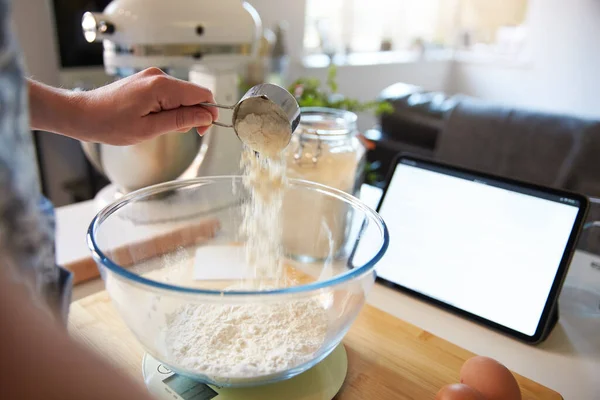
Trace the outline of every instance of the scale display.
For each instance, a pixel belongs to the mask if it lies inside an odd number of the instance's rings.
[[[217,397],[219,393],[209,386],[189,378],[175,373],[166,366],[150,356],[146,354],[143,360],[143,373],[146,384],[152,393],[159,396],[160,399],[184,400],[210,400]]]
[[[163,380],[163,383],[177,395],[176,399],[179,398],[185,400],[211,400],[219,394],[207,385],[200,383],[186,377],[176,374],[174,374]]]
[[[331,399],[335,396],[342,386],[347,373],[347,357],[344,345],[340,345],[322,361],[308,370],[290,379],[270,384],[245,388],[231,388],[219,387],[205,384],[175,373],[166,366],[147,354],[143,357],[143,375],[146,385],[151,393],[161,400],[281,400],[283,392],[286,400],[316,400]]]

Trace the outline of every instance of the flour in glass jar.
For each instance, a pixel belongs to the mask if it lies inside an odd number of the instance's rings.
[[[167,318],[166,339],[168,354],[172,364],[191,372],[204,375],[214,380],[244,379],[269,375],[285,371],[312,360],[323,344],[327,333],[328,321],[325,308],[318,299],[312,297],[298,300],[232,304],[192,303],[181,307]],[[283,261],[281,211],[286,184],[284,148],[290,140],[281,141],[277,131],[282,125],[270,114],[249,114],[236,125],[239,136],[252,135],[252,149],[246,146],[242,155],[243,183],[249,193],[249,199],[244,205],[241,232],[246,238],[246,260],[254,278],[243,282],[235,289],[253,290],[257,291],[292,285]]]

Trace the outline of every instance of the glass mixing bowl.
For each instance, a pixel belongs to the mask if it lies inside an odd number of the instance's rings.
[[[123,320],[149,354],[178,373],[203,382],[220,386],[252,386],[290,378],[308,369],[326,357],[342,340],[360,311],[375,280],[374,266],[388,247],[388,234],[385,224],[378,214],[356,198],[341,191],[308,181],[290,180],[286,188],[281,213],[284,257],[282,263],[285,279],[260,291],[247,289],[257,278],[245,262],[244,237],[240,231],[245,203],[249,195],[239,176],[201,178],[164,183],[130,193],[102,210],[91,223],[87,237],[89,246],[113,303]],[[324,243],[330,244],[329,257],[316,259],[310,250],[315,249],[322,255]],[[298,229],[303,220],[311,221],[312,230]],[[317,217],[323,222],[320,227],[313,223]]]

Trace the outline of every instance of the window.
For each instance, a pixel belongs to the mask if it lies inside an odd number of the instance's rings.
[[[527,0],[331,0],[325,1],[307,0],[304,47],[307,54],[326,54],[330,55],[390,51],[402,52],[411,51],[427,51],[439,49],[457,49],[472,52],[482,52],[508,54],[515,54],[520,51],[526,38],[525,24],[527,7]]]

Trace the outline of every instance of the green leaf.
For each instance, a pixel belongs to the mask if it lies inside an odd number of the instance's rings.
[[[338,89],[338,86],[336,81],[337,73],[337,67],[333,64],[331,64],[328,70],[327,81],[326,81],[329,88],[332,93],[337,93]]]
[[[295,95],[298,102],[301,107],[323,107],[346,110],[354,112],[372,111],[377,115],[388,113],[393,111],[393,106],[387,102],[377,101],[361,102],[356,99],[350,99],[338,93],[337,74],[337,66],[331,65],[328,70],[325,88],[319,79],[312,77],[306,77],[298,79],[290,85],[288,90]]]
[[[386,101],[381,101],[383,102],[379,102],[375,111],[376,115],[388,114],[393,113],[394,109],[392,104]]]

